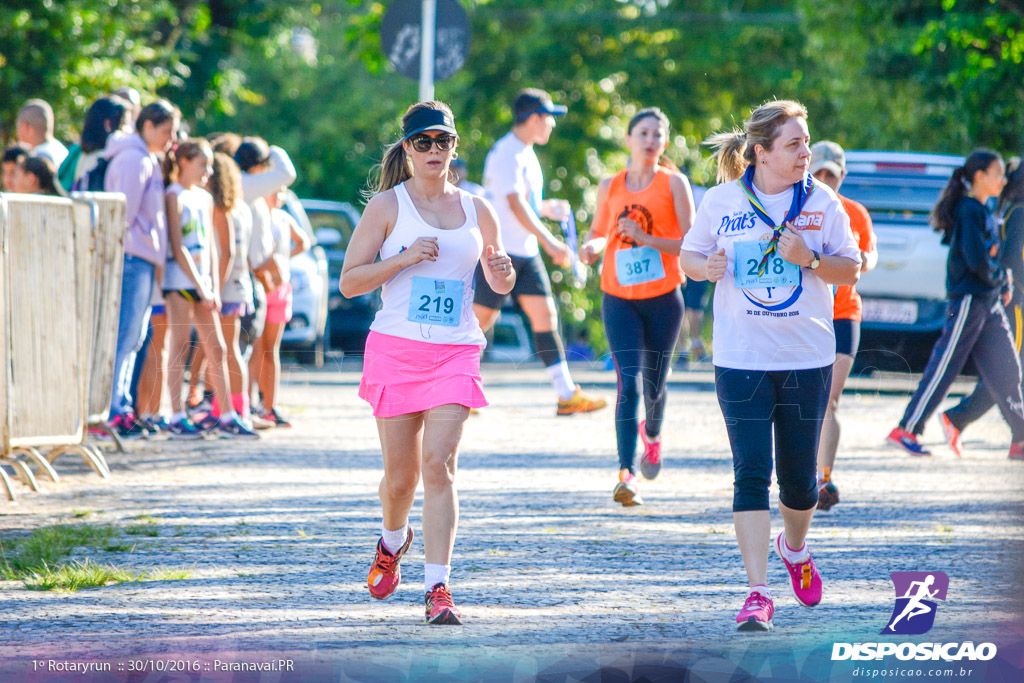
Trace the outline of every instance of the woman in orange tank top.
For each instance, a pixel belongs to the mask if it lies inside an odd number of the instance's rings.
[[[595,217],[589,236],[580,251],[580,261],[591,266],[604,250],[601,279],[602,314],[618,380],[618,398],[616,408],[616,430],[620,472],[613,494],[614,500],[627,507],[642,504],[635,474],[635,457],[638,433],[645,447],[639,470],[648,480],[656,477],[661,467],[661,424],[665,406],[666,382],[671,355],[682,319],[683,305],[679,288],[682,278],[679,256],[682,240],[694,217],[693,198],[687,179],[661,158],[668,144],[669,125],[667,117],[656,107],[639,111],[628,124],[626,141],[631,156],[628,168],[600,183]],[[642,378],[646,418],[638,423],[639,385]]]

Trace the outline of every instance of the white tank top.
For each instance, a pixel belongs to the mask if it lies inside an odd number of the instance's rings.
[[[485,346],[486,342],[473,311],[475,269],[483,250],[483,241],[472,194],[459,190],[460,198],[466,221],[460,228],[440,230],[424,221],[412,201],[404,185],[400,183],[394,189],[398,202],[398,213],[395,227],[380,248],[380,256],[383,260],[399,254],[421,237],[432,237],[438,240],[439,256],[437,261],[424,261],[402,270],[382,286],[382,306],[369,329],[380,333],[428,343]]]
[[[197,186],[186,189],[174,182],[165,192],[169,195],[173,195],[179,198],[180,218],[182,237],[181,243],[187,250],[195,265],[198,274],[207,288],[212,285],[212,257],[210,245],[213,228],[212,224],[213,198],[207,191]],[[196,288],[196,284],[178,263],[174,255],[169,253],[164,273],[163,290],[191,290]]]

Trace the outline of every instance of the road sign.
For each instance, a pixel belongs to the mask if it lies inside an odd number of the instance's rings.
[[[468,54],[470,43],[470,24],[465,10],[457,0],[393,0],[384,15],[381,28],[381,43],[383,51],[399,73],[413,79],[422,80],[424,76],[429,80],[431,91],[433,82],[451,77],[462,67]],[[420,55],[424,52],[429,55],[433,51],[434,73],[421,73]],[[430,42],[430,32],[423,30],[425,14],[429,23],[431,13],[436,17],[433,46]]]

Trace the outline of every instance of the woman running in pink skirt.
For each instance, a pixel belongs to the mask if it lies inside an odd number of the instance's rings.
[[[344,296],[352,298],[382,287],[382,309],[376,314],[366,345],[359,395],[370,403],[376,418],[383,454],[384,474],[379,490],[383,513],[382,533],[368,577],[369,592],[376,600],[388,598],[400,584],[399,561],[410,548],[414,534],[407,521],[422,474],[426,623],[461,625],[461,615],[448,588],[459,507],[454,481],[460,438],[470,409],[487,406],[480,375],[480,349],[486,343],[472,310],[474,274],[477,262],[482,263],[488,284],[497,294],[510,292],[516,277],[500,240],[495,213],[487,201],[460,190],[450,182],[449,168],[458,140],[451,109],[441,102],[427,101],[411,106],[402,119],[403,137],[386,151],[374,191],[347,249],[340,287]]]

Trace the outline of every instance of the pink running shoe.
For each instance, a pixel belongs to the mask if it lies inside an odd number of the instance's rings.
[[[954,452],[958,457],[962,457],[963,454],[961,440],[961,433],[959,429],[954,426],[944,411],[940,415],[940,420],[943,430],[944,435],[948,443]]]
[[[806,561],[795,564],[790,563],[783,552],[782,545],[785,541],[784,532],[780,532],[775,541],[775,550],[784,563],[789,572],[792,591],[797,601],[804,606],[813,606],[819,603],[822,597],[822,580],[809,553]]]
[[[1008,458],[1012,460],[1024,460],[1024,446],[1020,443],[1011,443],[1008,454]]]
[[[646,479],[651,480],[655,479],[659,474],[661,467],[661,460],[660,455],[661,443],[660,439],[655,442],[650,441],[646,431],[646,420],[640,422],[639,429],[639,435],[644,447],[644,452],[640,462],[640,469],[641,473]]]
[[[392,554],[383,542],[383,538],[379,539],[376,549],[375,558],[367,578],[368,587],[372,597],[379,599],[384,599],[391,596],[401,581],[399,562],[411,545],[413,538],[413,532],[411,526],[408,530],[407,539],[403,545],[396,553]]]
[[[770,631],[773,627],[774,604],[771,598],[762,595],[756,591],[752,591],[747,598],[742,609],[736,618],[738,631]]]

